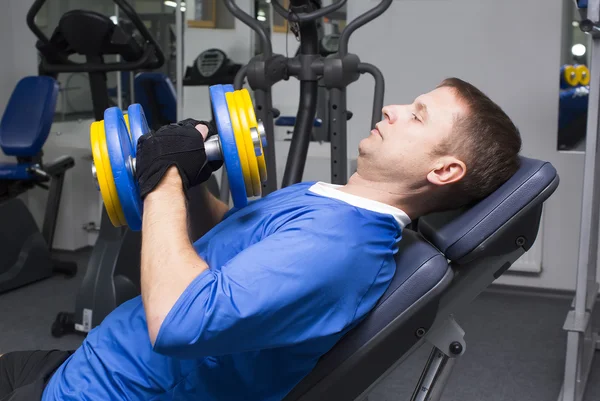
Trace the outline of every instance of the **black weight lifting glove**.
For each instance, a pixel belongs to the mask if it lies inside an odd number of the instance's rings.
[[[222,161],[207,163],[203,136],[195,127],[199,124],[207,125],[209,131],[207,138],[217,133],[214,125],[207,122],[191,119],[187,119],[174,124],[166,125],[154,132],[150,132],[140,137],[137,144],[136,163],[136,176],[139,186],[140,196],[143,200],[146,195],[153,191],[160,182],[168,169],[173,165],[177,168],[181,177],[186,195],[188,189],[208,180],[211,174],[222,166]]]

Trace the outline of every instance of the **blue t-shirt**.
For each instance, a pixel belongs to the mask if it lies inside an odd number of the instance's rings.
[[[319,358],[370,311],[387,288],[395,272],[394,256],[403,226],[392,215],[371,210],[311,191],[311,183],[301,183],[275,192],[240,209],[230,211],[224,220],[194,244],[199,255],[210,266],[192,282],[177,301],[162,325],[153,348],[149,339],[142,300],[139,296],[119,306],[97,327],[90,332],[80,347],[53,375],[44,393],[43,400],[118,400],[273,401],[281,399],[312,370]]]

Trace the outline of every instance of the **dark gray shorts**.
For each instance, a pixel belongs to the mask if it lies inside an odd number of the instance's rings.
[[[52,375],[56,370],[73,352],[56,350],[44,351],[39,350],[37,351],[20,351],[7,353],[0,357],[0,401],[41,400],[42,395],[45,387]]]

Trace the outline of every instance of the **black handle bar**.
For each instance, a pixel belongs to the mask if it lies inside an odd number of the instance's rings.
[[[348,44],[352,33],[357,29],[376,18],[389,8],[393,0],[382,0],[379,4],[353,20],[343,29],[339,41],[339,49],[338,51],[341,56],[345,56],[348,52]],[[272,0],[272,4],[275,10],[284,18],[292,22],[304,22],[313,21],[337,10],[346,4],[347,0],[341,0],[324,8],[307,13],[299,13],[289,12],[280,4],[278,0]],[[301,4],[304,1],[298,0],[295,3]]]
[[[159,68],[165,63],[165,57],[159,45],[149,32],[139,16],[126,0],[113,0],[124,12],[141,34],[144,39],[149,43],[140,59],[134,62],[120,62],[103,64],[97,63],[75,63],[67,65],[60,65],[43,62],[44,69],[49,72],[97,72],[126,71],[140,69],[154,69]],[[35,18],[46,0],[35,0],[27,14],[27,24],[31,30],[44,45],[51,43],[44,33],[35,24]]]
[[[305,22],[315,20],[335,11],[341,8],[346,4],[347,0],[341,0],[336,3],[330,5],[320,9],[308,13],[304,13],[296,14],[298,13],[289,12],[276,0],[272,0],[272,4],[275,10],[282,16],[287,20],[294,22]]]
[[[347,55],[348,51],[348,45],[351,34],[356,30],[379,16],[390,7],[393,0],[382,0],[379,4],[351,21],[342,31],[339,41],[339,47],[338,51],[341,56]]]
[[[147,60],[151,59],[155,52],[153,45],[148,45],[140,59],[134,62],[123,62],[101,63],[79,63],[69,62],[69,64],[56,64],[48,63],[43,57],[41,64],[43,70],[50,73],[64,73],[87,72],[102,72],[125,71],[132,71],[140,69],[146,69],[149,64]]]

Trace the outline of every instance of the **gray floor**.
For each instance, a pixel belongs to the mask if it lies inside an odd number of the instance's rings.
[[[494,290],[483,295],[474,302],[469,309],[455,317],[466,332],[467,352],[457,363],[445,391],[443,401],[494,401],[499,400],[539,401],[556,400],[561,386],[564,363],[565,335],[562,328],[570,299],[558,297],[544,297]],[[56,339],[50,335],[50,328],[57,312],[72,310],[78,285],[83,275],[89,251],[65,257],[79,261],[81,266],[77,277],[70,279],[57,277],[0,295],[0,354],[11,350],[24,349],[72,349],[82,342],[82,337],[74,335]],[[422,347],[376,387],[369,397],[369,401],[386,401],[409,400],[430,350]],[[595,401],[600,399],[600,351],[593,367],[585,401]],[[595,320],[600,323],[600,313]]]
[[[562,385],[565,354],[566,334],[561,330],[571,299],[533,296],[501,291],[491,291],[480,296],[469,309],[457,315],[456,319],[466,332],[467,351],[456,364],[442,397],[444,401],[486,401],[499,400],[540,401],[557,400]],[[423,347],[409,358],[378,386],[369,397],[369,401],[409,400],[415,386],[430,350]],[[596,401],[600,399],[600,350],[593,365],[585,401]],[[596,309],[595,321],[600,323],[600,310]]]
[[[76,293],[85,272],[86,263],[89,256],[89,250],[71,254],[59,255],[61,259],[77,261],[79,267],[77,277],[69,279],[59,275],[0,295],[0,354],[14,350],[37,349],[75,349],[81,342],[83,337],[74,335],[57,339],[51,336],[51,327],[57,313],[61,311],[73,312]]]

